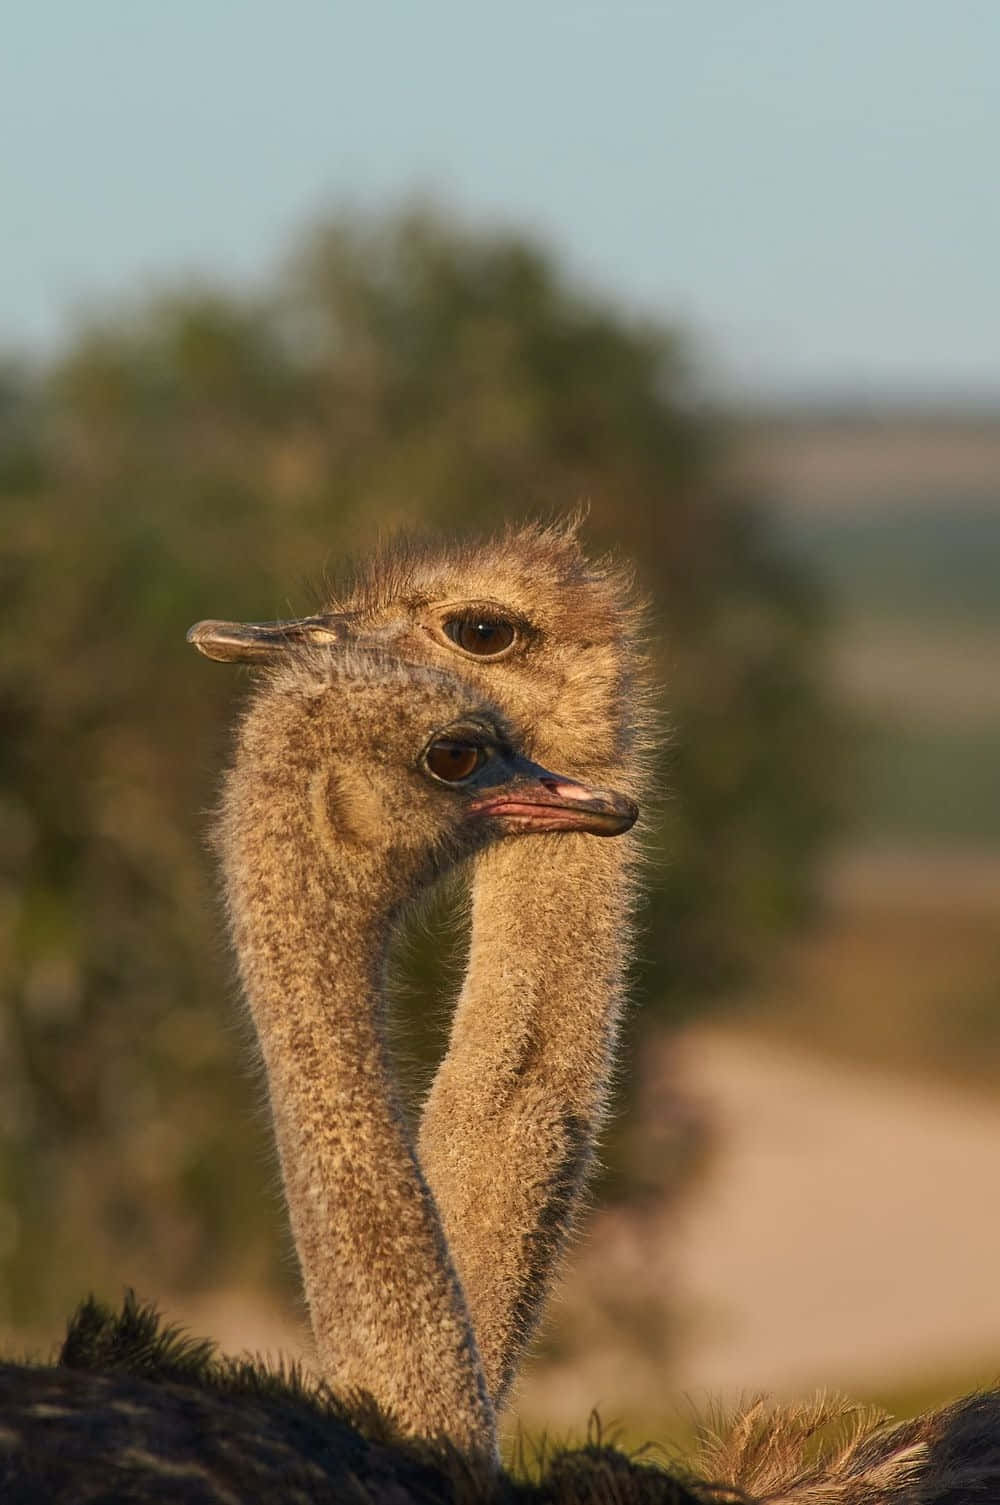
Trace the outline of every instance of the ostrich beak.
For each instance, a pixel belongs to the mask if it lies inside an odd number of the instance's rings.
[[[257,623],[243,623],[212,620],[201,621],[192,626],[187,633],[187,641],[206,657],[220,661],[265,662],[290,646],[309,644],[323,645],[345,641],[347,634],[348,615],[330,613],[301,618]]]
[[[520,759],[525,772],[501,789],[494,789],[473,804],[470,813],[499,819],[507,829],[529,832],[560,831],[581,831],[600,836],[617,836],[634,826],[640,810],[634,800],[613,791],[595,790],[576,781],[554,774]]]

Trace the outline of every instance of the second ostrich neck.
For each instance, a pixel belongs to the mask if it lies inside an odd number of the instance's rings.
[[[343,839],[330,816],[330,787],[301,754],[272,778],[255,765],[252,736],[246,738],[227,795],[222,842],[236,949],[264,1060],[289,1211],[323,1377],[334,1386],[365,1388],[410,1431],[451,1436],[464,1447],[489,1451],[494,1423],[469,1320],[428,1187],[418,1167],[397,1102],[383,1035],[382,967],[390,923],[407,883],[407,857]]]
[[[604,1110],[623,993],[623,974],[629,952],[633,849],[630,838],[608,842],[577,835],[563,839],[558,849],[548,842],[501,845],[480,856],[476,867],[468,975],[457,1007],[448,1049],[428,1098],[421,1126],[420,1153],[465,1292],[494,1405],[501,1406],[542,1309],[560,1254],[582,1199]]]

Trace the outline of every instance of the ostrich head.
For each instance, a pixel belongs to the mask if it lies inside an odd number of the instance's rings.
[[[200,622],[190,630],[189,639],[202,654],[217,660],[272,661],[301,643],[353,642],[388,652],[405,662],[452,670],[499,702],[518,729],[528,754],[566,763],[590,778],[610,773],[635,760],[645,729],[641,655],[635,644],[640,614],[628,574],[604,561],[592,563],[583,554],[573,525],[547,526],[510,526],[494,539],[446,544],[397,542],[384,549],[341,590],[330,594],[319,613],[304,618],[266,623]]]

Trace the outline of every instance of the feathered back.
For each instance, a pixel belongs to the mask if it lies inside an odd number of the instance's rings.
[[[940,1409],[898,1423],[876,1408],[861,1406],[838,1396],[819,1396],[809,1403],[785,1407],[757,1398],[731,1416],[721,1416],[700,1429],[700,1445],[691,1463],[699,1478],[733,1491],[733,1499],[753,1501],[753,1505],[993,1505],[1000,1500],[1000,1391],[976,1392]]]

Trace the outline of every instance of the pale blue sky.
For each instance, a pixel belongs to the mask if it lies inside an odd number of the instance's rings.
[[[989,0],[692,0],[686,4],[439,0],[354,4],[309,0],[27,0],[6,8],[0,52],[0,340],[29,348],[56,340],[81,308],[197,272],[242,282],[263,275],[311,214],[345,199],[377,207],[418,191],[437,196],[467,216],[535,227],[568,258],[577,275],[633,306],[685,321],[695,333],[711,381],[770,394],[862,391],[1000,397],[1000,2]]]

